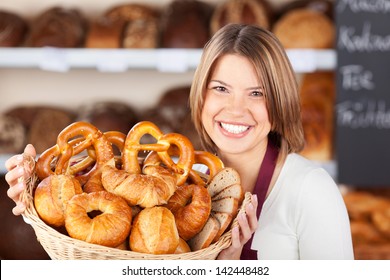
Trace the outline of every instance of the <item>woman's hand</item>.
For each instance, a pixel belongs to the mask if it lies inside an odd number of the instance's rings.
[[[18,154],[20,155],[15,155],[10,158],[5,162],[5,166],[8,171],[5,176],[5,180],[10,186],[6,194],[17,204],[12,210],[14,215],[20,215],[25,211],[26,207],[24,203],[20,201],[21,194],[26,187],[24,180],[19,180],[19,178],[25,178],[31,176],[31,174],[25,174],[27,172],[24,167],[24,158],[23,154]],[[35,159],[36,153],[35,149],[30,143],[25,147],[24,154],[30,156],[34,157]]]
[[[258,225],[258,221],[256,211],[258,204],[257,196],[252,194],[252,199],[250,203],[245,207],[246,213],[244,214],[238,214],[238,220],[239,226],[235,226],[232,230],[232,242],[231,246],[224,250],[219,254],[217,259],[221,260],[234,259],[240,259],[240,257],[243,247],[247,241],[251,238],[252,234],[256,231]]]

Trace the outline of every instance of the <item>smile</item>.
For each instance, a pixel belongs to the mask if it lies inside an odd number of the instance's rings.
[[[234,134],[238,134],[242,133],[246,131],[251,127],[247,126],[241,125],[236,125],[224,123],[221,122],[220,124],[223,129],[230,133]]]

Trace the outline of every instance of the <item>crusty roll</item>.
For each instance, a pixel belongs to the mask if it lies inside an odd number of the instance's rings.
[[[191,238],[201,230],[205,224],[211,212],[211,198],[206,188],[198,185],[190,184],[192,185],[184,185],[180,186],[169,200],[166,206],[174,214],[176,223],[180,237],[185,240],[189,240]]]
[[[68,202],[74,195],[83,193],[79,182],[71,175],[52,175],[47,177],[39,183],[35,191],[34,198],[34,204],[37,212],[43,221],[50,225],[57,227],[63,226],[65,223],[65,209]]]
[[[131,209],[123,199],[111,193],[104,191],[99,192],[83,193],[75,196],[68,202],[65,213],[65,226],[68,233],[73,238],[85,241],[89,243],[97,244],[112,247],[116,247],[122,244],[127,238],[130,232],[132,216]],[[87,214],[93,211],[100,213],[92,218]]]
[[[174,253],[174,254],[178,254],[191,252],[191,249],[186,241],[181,238],[179,238],[179,244],[176,249]]]
[[[167,207],[155,206],[157,207],[145,208],[135,217],[129,240],[131,250],[136,252],[152,254],[170,254],[174,253],[179,244],[179,236],[175,222],[175,219],[171,211],[166,208]]]
[[[124,21],[115,21],[108,18],[102,17],[90,22],[89,25],[88,31],[86,36],[85,45],[86,48],[121,48],[125,23]]]
[[[8,11],[0,10],[0,47],[14,47],[21,46],[24,42],[26,36],[28,32],[28,25],[26,21],[21,17],[15,13]]]
[[[334,46],[336,30],[335,31],[335,26],[331,19],[322,13],[305,8],[301,8],[292,10],[283,15],[275,24],[272,30],[285,48],[303,48],[322,49],[333,48]]]
[[[0,153],[8,153],[10,154],[21,153],[26,143],[26,130],[21,121],[16,118],[10,116],[4,115],[0,115]]]
[[[273,15],[273,11],[267,0],[228,0],[217,6],[212,16],[210,27],[212,34],[216,33],[219,29],[226,25],[230,23],[239,23],[256,25],[266,29],[270,29],[272,23]]]

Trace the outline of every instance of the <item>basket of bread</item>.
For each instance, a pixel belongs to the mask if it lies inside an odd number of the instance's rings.
[[[75,122],[63,129],[58,135],[56,144],[39,155],[36,161],[27,157],[23,166],[34,176],[25,179],[27,187],[21,198],[27,207],[23,215],[33,228],[40,243],[52,259],[155,259],[215,259],[221,251],[231,245],[231,228],[237,224],[237,215],[245,211],[245,206],[250,203],[251,195],[243,192],[238,174],[234,169],[226,167],[218,157],[206,151],[195,151],[189,138],[177,133],[164,133],[152,122],[142,121],[133,126],[127,135],[116,131],[102,132],[88,122]],[[198,167],[203,165],[208,172],[200,172]]]

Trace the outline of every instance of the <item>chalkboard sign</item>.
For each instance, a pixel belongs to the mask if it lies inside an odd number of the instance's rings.
[[[336,149],[339,183],[361,186],[390,186],[390,0],[337,0],[335,4],[337,31],[337,97],[336,112],[337,118]]]

